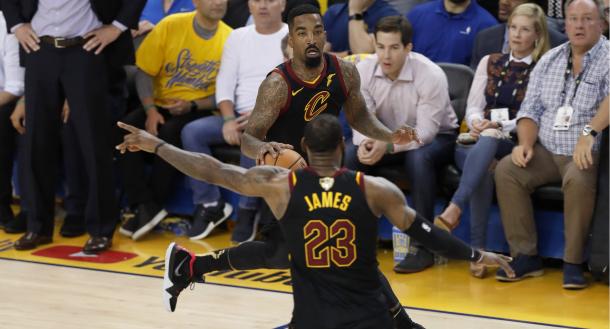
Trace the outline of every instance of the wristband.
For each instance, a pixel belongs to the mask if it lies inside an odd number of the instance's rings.
[[[167,144],[167,143],[163,141],[164,142],[161,142],[155,146],[154,150],[154,154],[157,154],[160,147],[161,147],[166,144]]]
[[[394,144],[390,143],[387,143],[386,148],[386,154],[391,154],[394,150]]]
[[[151,108],[155,108],[157,107],[153,104],[146,104],[148,105],[143,105],[144,110],[145,112],[151,109]]]
[[[21,104],[25,103],[25,99],[26,98],[22,97],[18,99],[17,104]]]
[[[227,117],[223,117],[223,120],[225,123],[231,121],[235,120],[237,118],[234,116],[225,116]]]

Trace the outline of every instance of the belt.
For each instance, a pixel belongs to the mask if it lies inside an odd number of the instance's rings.
[[[68,38],[45,36],[40,37],[41,42],[42,41],[57,48],[65,48],[77,46],[84,45],[88,39],[81,37]]]

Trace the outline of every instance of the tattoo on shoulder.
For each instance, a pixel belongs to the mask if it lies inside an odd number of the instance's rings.
[[[282,76],[277,73],[272,73],[262,82],[259,88],[255,106],[253,110],[248,124],[246,130],[247,133],[258,138],[263,138],[267,131],[275,121],[281,109],[286,103],[288,91],[288,85]]]
[[[352,94],[351,91],[355,90],[359,90],[360,86],[360,76],[355,65],[353,63],[340,59],[339,58],[339,63],[343,76],[345,84],[348,90],[348,94]]]

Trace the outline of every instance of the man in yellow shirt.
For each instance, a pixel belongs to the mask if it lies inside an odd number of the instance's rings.
[[[122,120],[180,146],[180,133],[185,124],[210,113],[215,107],[215,84],[224,44],[232,29],[220,21],[226,11],[228,1],[206,0],[194,0],[195,12],[170,15],[157,24],[143,41],[136,54],[136,87],[142,106]],[[147,177],[144,168],[146,158],[141,154],[133,153],[121,160],[126,196],[136,216],[123,224],[120,231],[123,235],[129,236],[136,240],[148,232],[166,216],[166,211],[162,207],[171,190],[173,180],[177,171],[165,162],[155,157],[151,173]]]

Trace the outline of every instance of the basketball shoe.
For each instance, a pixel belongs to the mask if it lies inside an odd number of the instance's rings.
[[[163,289],[163,299],[166,309],[170,312],[174,312],[179,294],[188,286],[197,282],[204,282],[203,277],[195,278],[193,274],[193,266],[196,256],[188,250],[172,242],[168,247],[166,251],[164,276]]]

